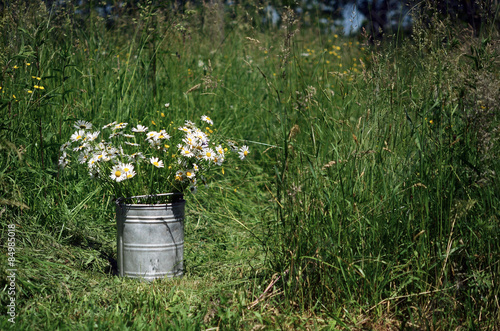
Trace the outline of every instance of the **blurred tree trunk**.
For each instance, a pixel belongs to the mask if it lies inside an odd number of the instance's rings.
[[[204,2],[203,4],[205,12],[203,26],[204,33],[209,37],[213,45],[217,47],[221,44],[224,39],[224,5],[223,0],[209,0],[208,2]]]

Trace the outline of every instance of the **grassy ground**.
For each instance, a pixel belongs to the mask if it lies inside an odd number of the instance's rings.
[[[0,184],[2,254],[0,258],[2,329],[337,329],[496,329],[499,324],[499,214],[498,111],[500,94],[498,30],[485,28],[480,38],[434,15],[419,17],[413,35],[402,41],[390,37],[382,46],[363,38],[321,33],[319,26],[303,24],[285,9],[281,28],[261,25],[257,8],[236,6],[226,12],[207,5],[178,14],[145,6],[137,13],[121,17],[112,28],[94,13],[82,21],[68,13],[49,14],[37,5],[17,1],[2,13],[0,63],[1,67]],[[58,169],[59,147],[72,135],[72,123],[81,118],[101,126],[113,121],[153,123],[160,128],[209,114],[220,133],[252,148],[248,162],[213,176],[210,186],[186,196],[185,275],[180,279],[144,283],[112,276],[116,256],[114,203],[111,194],[78,169]],[[9,323],[9,226],[15,224],[15,240],[15,324]]]

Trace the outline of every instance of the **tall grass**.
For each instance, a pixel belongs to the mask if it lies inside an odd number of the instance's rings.
[[[294,63],[289,64],[289,77],[296,77],[306,70],[314,73],[302,87],[293,87],[277,99],[290,101],[275,106],[281,110],[281,148],[276,156],[275,197],[276,220],[269,223],[274,240],[270,249],[274,252],[273,267],[281,272],[281,286],[285,300],[296,306],[325,312],[358,311],[347,317],[370,324],[374,310],[380,316],[398,320],[400,327],[427,327],[434,325],[481,327],[492,328],[498,324],[498,237],[498,193],[497,162],[491,161],[498,157],[497,133],[498,121],[493,109],[498,109],[498,89],[484,93],[484,87],[498,85],[497,70],[498,43],[490,41],[493,36],[484,36],[482,41],[463,39],[448,25],[436,20],[424,30],[417,20],[415,29],[422,39],[386,45],[381,52],[376,46],[372,48],[367,67],[351,81],[340,81],[340,93],[328,93],[334,78],[342,74],[339,70],[329,73],[327,79],[316,73],[314,64],[302,69],[298,57],[300,42],[296,41]],[[293,83],[284,79],[279,89],[283,91]]]
[[[223,11],[213,4],[176,12],[146,2],[138,11],[121,15],[111,24],[91,10],[88,17],[73,16],[73,8],[47,10],[42,3],[10,2],[2,14],[0,42],[1,90],[0,171],[2,238],[7,238],[6,225],[17,224],[17,329],[61,328],[172,329],[279,327],[292,329],[329,327],[368,328],[495,328],[498,323],[499,244],[498,119],[498,31],[487,29],[488,35],[470,38],[441,19],[420,16],[411,39],[379,45],[323,32],[314,27],[303,28],[294,13],[285,9],[279,28],[259,23],[259,6],[234,6]],[[221,133],[251,145],[250,163],[214,176],[215,183],[188,198],[185,251],[186,271],[183,279],[144,284],[111,276],[116,255],[113,196],[76,170],[62,171],[58,168],[59,148],[71,134],[73,121],[83,118],[101,126],[115,120],[167,128],[204,114],[210,115]],[[2,316],[6,312],[7,292],[0,294]],[[1,255],[2,276],[7,268],[6,254]],[[5,319],[1,328],[12,326]]]

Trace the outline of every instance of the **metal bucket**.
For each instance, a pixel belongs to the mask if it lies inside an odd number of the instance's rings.
[[[117,224],[117,230],[118,272],[121,277],[139,278],[150,281],[158,278],[182,276],[183,271],[184,226],[185,204],[181,194],[163,194],[158,196],[172,195],[177,197],[172,203],[158,204],[127,204],[123,202],[131,198],[117,200],[116,212]],[[140,196],[132,198],[144,198],[149,196]]]

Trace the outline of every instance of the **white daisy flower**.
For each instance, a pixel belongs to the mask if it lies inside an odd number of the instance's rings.
[[[162,161],[155,157],[151,157],[150,159],[150,163],[157,167],[158,168],[163,168],[164,166],[163,161]]]
[[[209,161],[213,161],[215,156],[215,152],[210,148],[205,148],[202,155],[204,159]]]
[[[95,154],[94,157],[95,157],[97,161],[104,161],[106,153],[102,151],[98,154]]]
[[[102,129],[106,129],[112,126],[114,126],[118,123],[115,121],[113,122],[108,124],[102,127]]]
[[[199,171],[199,166],[196,164],[191,165],[193,166],[193,170],[196,172]]]
[[[194,128],[196,127],[195,123],[192,122],[188,120],[185,121],[185,126],[189,128]]]
[[[187,145],[192,146],[193,146],[197,145],[198,141],[198,139],[195,135],[191,134],[187,134],[185,138],[183,140]]]
[[[87,162],[89,158],[89,155],[85,153],[80,153],[79,157],[78,158],[78,162],[81,164],[83,164]]]
[[[137,161],[139,159],[145,159],[145,157],[141,152],[137,152],[135,153],[134,153],[130,155],[128,155],[129,162],[130,161]]]
[[[97,131],[92,133],[88,132],[87,133],[85,139],[89,141],[94,141],[99,136],[100,132],[101,131]]]
[[[65,152],[64,151],[59,159],[58,165],[62,168],[66,167],[66,166],[69,162],[69,160],[67,158],[67,153]]]
[[[90,130],[92,128],[92,124],[89,122],[81,120],[77,120],[73,126],[78,129],[85,129]]]
[[[159,133],[155,131],[151,131],[149,132],[148,132],[146,136],[146,140],[154,140],[155,138],[158,134]]]
[[[128,163],[126,164],[121,164],[121,166],[124,172],[127,173],[131,171],[134,171],[134,166],[132,164]]]
[[[195,173],[194,169],[189,169],[191,170],[187,170],[185,173],[185,176],[189,179],[194,179],[196,174]]]
[[[238,151],[238,147],[237,146],[233,141],[229,140],[227,142],[233,152],[237,152]]]
[[[110,160],[114,159],[116,155],[113,153],[105,152],[104,151],[103,156],[101,160],[105,162],[109,162]]]
[[[177,129],[187,133],[191,133],[191,129],[186,126],[182,127],[180,127]]]
[[[60,151],[63,151],[67,149],[71,144],[71,142],[67,141],[69,142],[65,142],[60,148]]]
[[[184,181],[185,179],[185,174],[182,170],[178,170],[176,173],[175,178],[176,181]]]
[[[70,140],[74,142],[78,141],[82,139],[84,139],[85,135],[85,131],[82,129],[77,131],[70,137]]]
[[[204,114],[201,118],[201,120],[211,125],[213,125],[213,122],[211,118],[205,115]]]
[[[125,140],[125,144],[132,146],[138,147],[141,145],[139,144],[130,142],[126,141]]]
[[[207,145],[209,141],[207,135],[205,133],[198,129],[196,129],[194,133],[194,135],[198,138],[202,145],[203,144]]]
[[[84,144],[78,146],[74,148],[73,147],[73,151],[81,151],[89,146],[87,145],[89,144],[84,143]]]
[[[137,125],[137,127],[136,128],[132,128],[131,131],[134,132],[146,132],[148,129],[149,128],[141,125]]]
[[[132,134],[123,134],[124,137],[129,138],[134,138],[136,137]]]
[[[244,160],[249,153],[249,149],[248,146],[242,146],[239,150],[238,152],[239,154],[240,159],[243,160]]]
[[[119,164],[112,167],[110,178],[113,180],[117,182],[120,182],[126,179],[126,175],[122,168],[122,166],[123,165]]]
[[[124,129],[128,124],[129,123],[124,123],[122,122],[117,124],[113,127],[113,131],[114,130]]]
[[[118,136],[123,134],[123,132],[119,131],[117,132],[113,132],[109,137],[109,139],[111,139]]]
[[[219,144],[216,148],[217,153],[223,157],[225,153],[224,148],[220,145]]]
[[[89,169],[93,169],[96,165],[99,160],[95,154],[90,160],[89,159],[87,164]]]
[[[215,156],[214,157],[213,161],[216,165],[221,166],[223,164],[224,160],[223,156],[217,155]]]
[[[170,139],[170,135],[167,134],[165,130],[161,130],[158,134],[157,139],[168,139],[166,140]]]
[[[170,103],[165,103],[164,107],[165,106],[167,108],[171,107],[170,106]]]
[[[183,146],[180,150],[180,155],[184,157],[189,157],[187,158],[193,157],[195,156],[193,152],[189,147],[190,146]]]
[[[127,171],[125,175],[127,179],[133,178],[136,174],[137,173],[133,170],[132,170],[128,172]]]

